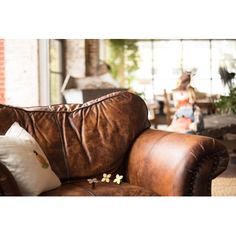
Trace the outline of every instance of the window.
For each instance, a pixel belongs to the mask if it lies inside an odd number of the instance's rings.
[[[131,85],[135,91],[140,92],[144,92],[145,95],[147,99],[151,95],[152,97],[153,89],[153,78],[152,71],[153,63],[152,58],[153,60],[151,46],[152,48],[152,42],[148,41],[139,41],[138,44],[139,53],[140,57],[139,64],[139,68],[138,70],[134,72],[134,77],[138,79],[132,81]]]
[[[229,72],[233,72],[236,73],[236,40],[212,40],[212,78],[213,76],[212,91],[215,93],[219,93],[226,94],[228,91],[222,85],[218,71],[220,65],[222,66],[226,66]]]
[[[192,71],[194,71],[194,75],[195,74],[192,78],[192,85],[198,89],[199,91],[204,92],[211,93],[212,88],[211,87],[211,77],[212,79],[211,70],[211,58],[210,41],[208,40],[189,40],[183,41],[185,40],[182,41],[183,47],[182,45],[183,51],[183,70]]]
[[[62,96],[60,91],[64,77],[64,71],[63,54],[63,40],[58,40],[52,39],[54,40],[49,40],[49,67],[50,87],[50,102],[51,104],[55,104],[62,103]]]
[[[176,80],[181,72],[182,68],[182,46],[180,40],[166,41],[162,40],[164,41],[155,41],[154,44],[154,63],[154,89],[154,94],[162,94],[164,90],[164,89],[169,90],[175,87],[176,85]]]
[[[163,94],[164,89],[170,91],[175,88],[177,80],[183,70],[190,70],[194,72],[194,75],[192,80],[193,84],[199,91],[211,94],[226,94],[227,92],[220,79],[219,70],[220,65],[225,65],[230,72],[236,72],[236,40],[141,40],[138,43],[140,59],[139,68],[135,73],[136,80],[133,81],[131,87],[138,92],[144,92],[146,99],[151,100],[155,94]]]

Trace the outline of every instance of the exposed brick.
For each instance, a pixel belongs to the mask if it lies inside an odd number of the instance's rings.
[[[70,39],[66,40],[66,48],[65,46],[66,56],[65,60],[66,66],[66,74],[69,74],[74,77],[84,77],[85,75],[85,40],[80,39]]]
[[[97,39],[86,39],[85,42],[85,58],[86,72],[86,76],[92,76],[97,74],[98,67],[99,63],[99,40]]]
[[[0,39],[0,103],[4,103],[5,101],[5,63],[4,58],[5,60],[4,55],[4,40],[2,39]]]

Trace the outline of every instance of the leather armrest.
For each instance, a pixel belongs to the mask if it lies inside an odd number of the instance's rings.
[[[228,164],[229,158],[226,148],[219,142],[212,138],[194,135],[175,133],[148,129],[141,134],[136,140],[131,150],[128,162],[128,170],[127,175],[128,181],[132,184],[141,186],[151,190],[162,196],[188,196],[192,195],[199,196],[206,196],[211,195],[211,184],[212,180],[226,169]]]
[[[9,170],[0,162],[0,195],[7,196],[18,196],[22,195],[14,178]]]

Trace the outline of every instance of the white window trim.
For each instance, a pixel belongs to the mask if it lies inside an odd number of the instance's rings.
[[[50,84],[49,65],[49,40],[45,39],[39,39],[38,42],[38,53],[39,69],[38,67],[39,73],[39,105],[44,106],[46,106],[50,104]]]

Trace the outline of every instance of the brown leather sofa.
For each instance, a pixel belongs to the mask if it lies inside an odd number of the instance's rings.
[[[0,106],[0,134],[4,134],[13,122],[17,121],[24,128],[37,140],[47,156],[53,170],[61,180],[62,185],[58,188],[41,194],[44,196],[151,196],[155,195],[166,196],[211,196],[211,181],[226,169],[229,158],[225,147],[214,139],[206,137],[166,132],[150,129],[147,113],[147,108],[144,102],[139,96],[126,92],[116,92],[83,104],[65,104],[42,107],[35,107],[21,108],[3,105]],[[0,195],[21,195],[15,180],[7,168],[0,163]],[[95,177],[101,179],[103,173],[111,173],[113,177],[117,174],[125,175],[123,181],[120,185],[113,183],[97,183],[94,189],[86,179]]]

